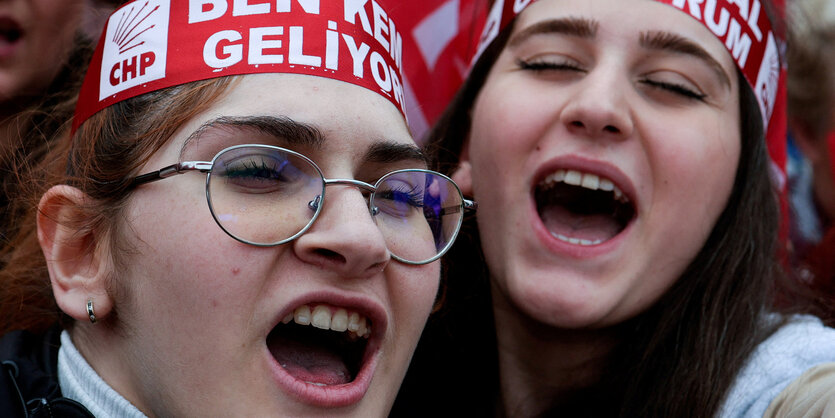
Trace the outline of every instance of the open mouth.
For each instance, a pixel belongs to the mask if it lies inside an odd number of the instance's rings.
[[[22,31],[20,27],[17,23],[10,19],[6,18],[2,18],[0,21],[0,42],[7,43],[13,43],[19,40],[22,35]]]
[[[625,229],[636,215],[635,205],[612,180],[594,174],[562,169],[549,175],[536,185],[534,195],[539,216],[553,237],[571,244],[583,246],[592,246],[601,244],[613,238]]]
[[[366,352],[371,334],[371,324],[369,319],[359,313],[324,305],[302,305],[286,316],[269,334],[267,338],[268,347],[275,360],[293,377],[306,383],[321,386],[343,385],[353,382],[362,368],[367,357]]]

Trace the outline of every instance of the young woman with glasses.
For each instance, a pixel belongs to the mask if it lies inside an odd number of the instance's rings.
[[[428,158],[412,140],[403,115],[396,48],[367,33],[362,24],[373,15],[376,23],[386,15],[379,2],[354,10],[353,23],[339,2],[280,10],[276,4],[246,5],[239,2],[172,2],[139,0],[118,10],[110,19],[81,93],[73,131],[44,167],[39,203],[12,248],[5,248],[9,263],[2,273],[2,330],[27,329],[8,333],[1,342],[0,409],[11,414],[63,416],[279,416],[322,415],[379,416],[387,414],[439,289],[439,258],[454,241],[465,210],[472,208],[449,177],[427,170]]]

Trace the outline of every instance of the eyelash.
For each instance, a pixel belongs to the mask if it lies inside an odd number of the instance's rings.
[[[575,71],[580,72],[584,71],[581,67],[567,62],[560,63],[544,61],[527,61],[520,59],[517,62],[518,67],[523,70],[538,72],[557,70],[558,71]],[[641,80],[641,82],[651,87],[671,92],[689,99],[703,101],[708,95],[697,92],[683,85],[675,83],[662,82],[648,79]]]
[[[685,86],[680,84],[656,81],[648,79],[643,79],[641,82],[651,87],[668,91],[682,96],[691,99],[702,101],[708,96],[705,94],[696,92]]]
[[[552,70],[584,71],[581,67],[567,62],[532,61],[526,61],[518,58],[517,63],[519,69],[537,72]]]

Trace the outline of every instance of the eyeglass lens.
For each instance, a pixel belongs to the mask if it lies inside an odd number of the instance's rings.
[[[306,230],[321,210],[325,189],[323,175],[314,163],[300,154],[274,147],[249,145],[227,149],[216,156],[207,180],[207,192],[210,208],[217,222],[229,235],[243,242],[258,245],[277,245],[294,239]],[[370,199],[372,213],[392,255],[404,261],[418,263],[433,259],[447,248],[457,233],[462,217],[462,198],[455,184],[437,173],[420,170],[405,170],[390,173],[379,180]]]

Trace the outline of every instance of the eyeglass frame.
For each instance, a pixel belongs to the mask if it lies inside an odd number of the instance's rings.
[[[318,165],[311,158],[292,150],[277,146],[262,144],[242,144],[225,148],[217,153],[210,161],[188,161],[180,162],[166,166],[158,170],[135,176],[131,179],[128,189],[130,190],[143,184],[151,183],[191,171],[198,171],[206,174],[205,190],[207,202],[213,218],[218,226],[229,236],[242,243],[259,247],[272,247],[288,243],[303,235],[313,224],[318,218],[324,204],[326,187],[330,185],[346,185],[353,186],[370,193],[368,200],[369,212],[372,218],[377,215],[379,208],[371,206],[372,196],[376,191],[381,181],[394,174],[405,172],[421,172],[435,175],[447,180],[454,186],[462,202],[460,206],[442,207],[441,216],[448,213],[455,213],[462,209],[464,212],[477,210],[478,204],[474,200],[465,199],[458,185],[449,177],[436,171],[424,169],[406,169],[396,170],[386,173],[377,180],[374,185],[356,179],[326,178]],[[264,244],[252,242],[235,236],[224,227],[218,219],[212,204],[210,189],[211,172],[218,157],[225,153],[236,149],[249,147],[270,149],[288,153],[304,160],[314,167],[322,181],[322,193],[308,203],[308,207],[314,211],[312,217],[300,231],[290,237],[275,243]],[[438,259],[446,253],[454,243],[463,223],[464,215],[459,217],[454,232],[443,249],[429,259],[417,262],[406,260],[387,249],[392,258],[405,264],[414,265],[421,265],[430,263]]]

